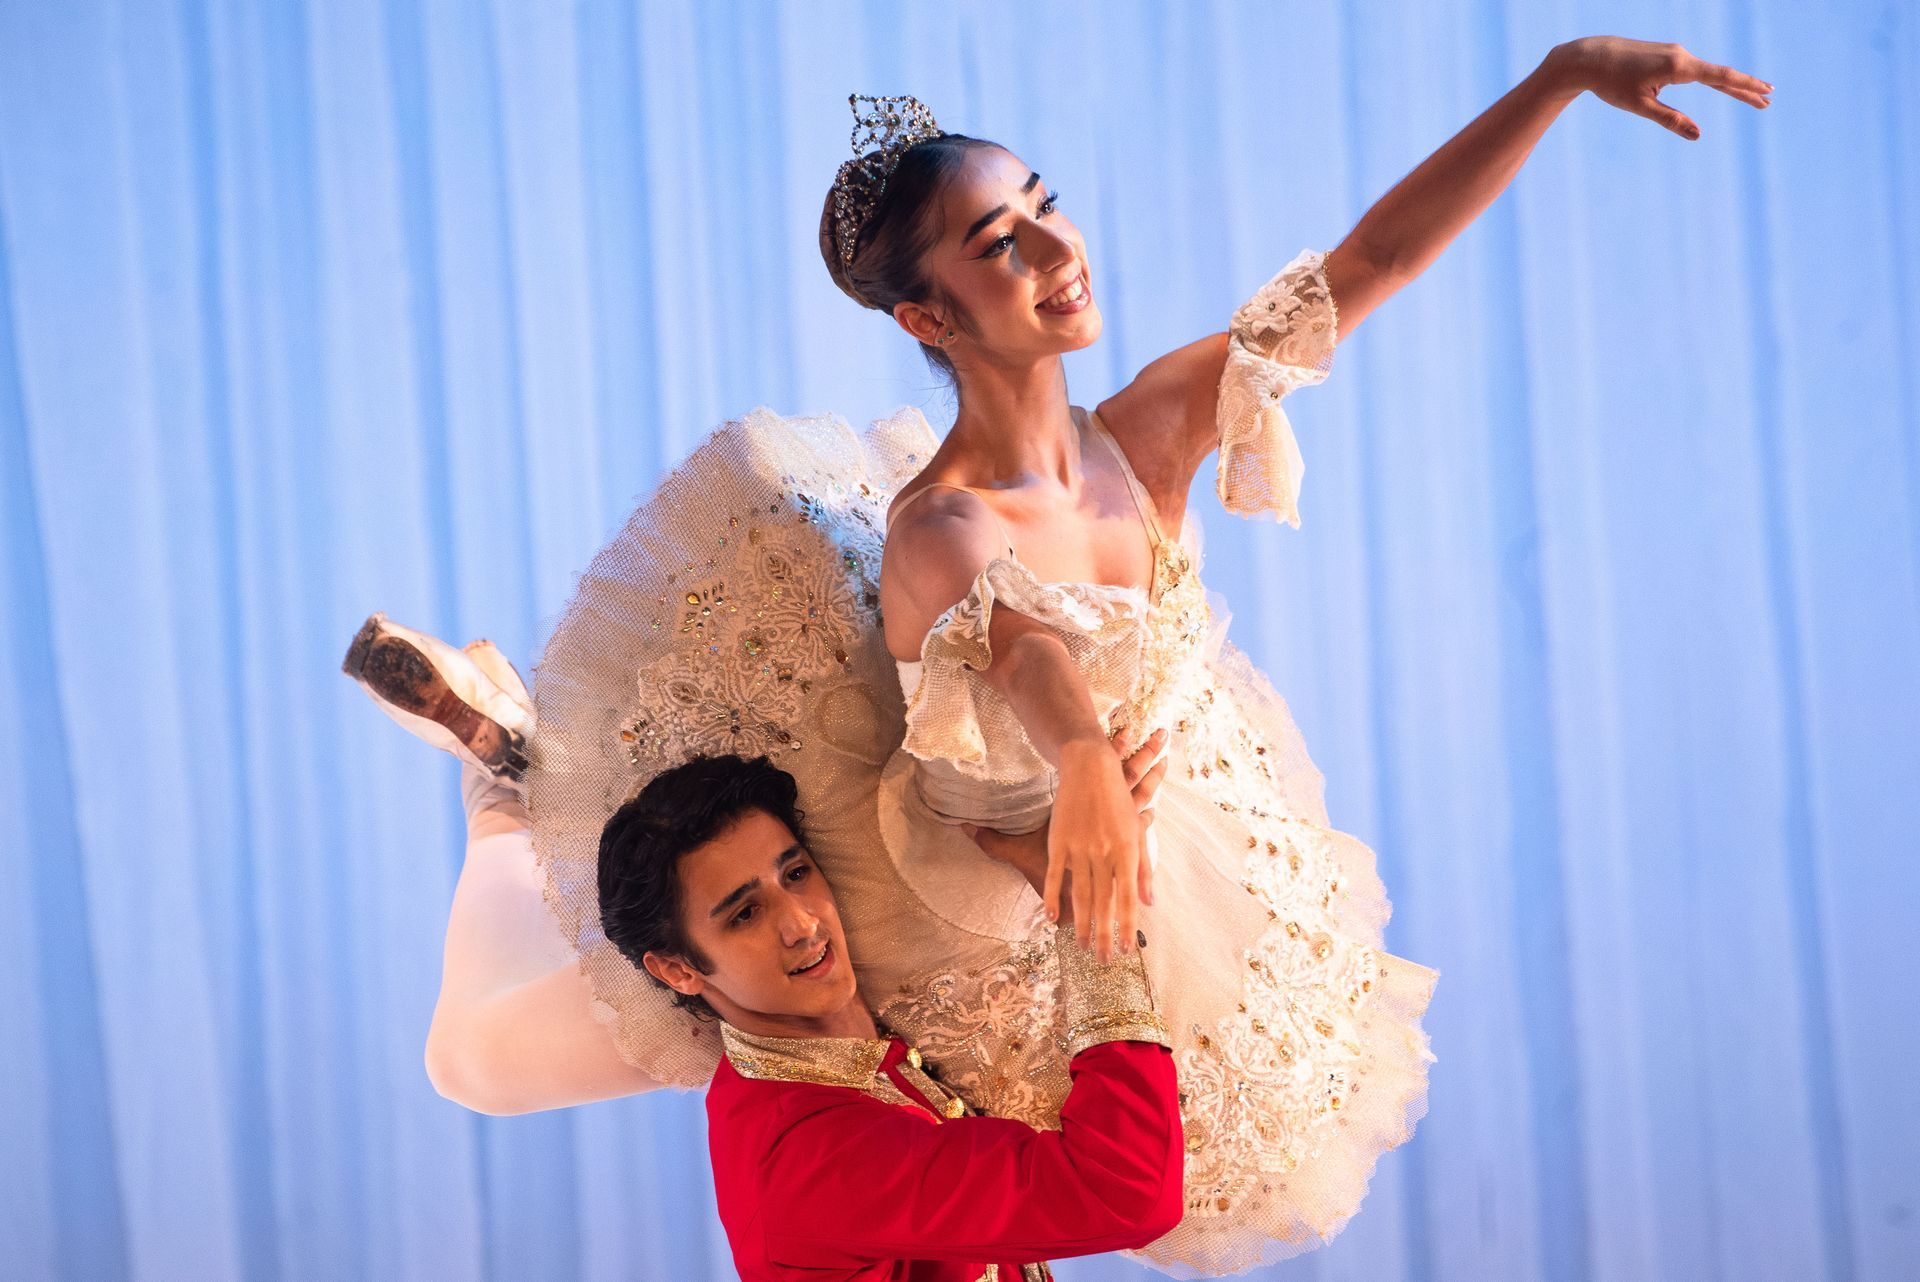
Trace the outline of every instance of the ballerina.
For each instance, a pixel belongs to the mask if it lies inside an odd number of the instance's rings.
[[[827,259],[837,284],[860,304],[889,312],[956,381],[958,416],[932,458],[891,503],[880,589],[886,642],[905,691],[905,739],[883,780],[881,829],[908,902],[888,895],[887,930],[912,933],[931,966],[906,949],[863,947],[880,1017],[911,1037],[974,1102],[994,1113],[1041,1123],[1057,1109],[1063,1079],[1050,1039],[1044,925],[1059,916],[1065,876],[1082,944],[1126,950],[1141,920],[1164,942],[1149,961],[1180,1065],[1189,1153],[1186,1219],[1142,1254],[1168,1271],[1234,1272],[1321,1245],[1356,1211],[1379,1153],[1405,1140],[1424,1109],[1428,1042],[1419,1025],[1437,973],[1383,949],[1388,903],[1367,847],[1329,824],[1315,770],[1283,699],[1222,635],[1202,587],[1185,497],[1206,456],[1217,451],[1216,490],[1228,511],[1297,523],[1302,460],[1281,400],[1328,376],[1337,343],[1422,270],[1505,186],[1556,113],[1586,89],[1694,138],[1698,127],[1656,98],[1660,84],[1697,79],[1760,107],[1769,86],[1668,45],[1598,37],[1554,48],[1536,72],[1388,193],[1332,251],[1299,253],[1234,313],[1227,329],[1166,354],[1093,410],[1069,403],[1060,356],[1099,337],[1098,278],[1082,238],[1035,170],[1001,146],[941,132],[917,102],[878,104],[898,148],[865,163],[866,192],[842,201]],[[1127,753],[1172,730],[1154,852],[1142,850],[1109,736]],[[1039,900],[977,852],[966,830],[1032,831],[1050,818],[1048,883]]]
[[[1387,902],[1366,846],[1328,824],[1316,770],[1280,697],[1222,634],[1201,586],[1185,490],[1217,448],[1217,486],[1228,510],[1297,522],[1300,456],[1280,400],[1327,376],[1336,344],[1424,268],[1506,185],[1553,117],[1584,90],[1693,138],[1698,128],[1655,96],[1662,85],[1696,79],[1759,107],[1771,86],[1668,45],[1593,37],[1556,47],[1536,71],[1386,194],[1332,251],[1300,253],[1234,313],[1226,329],[1166,355],[1092,410],[1069,404],[1059,356],[1097,339],[1100,324],[1086,245],[1031,168],[996,144],[942,132],[912,99],[877,100],[870,145],[837,180],[822,219],[822,254],[846,293],[893,316],[956,381],[960,412],[944,443],[909,409],[857,436],[836,419],[783,419],[762,409],[718,431],[595,560],[537,672],[529,789],[533,845],[580,971],[522,964],[509,985],[468,984],[450,925],[447,980],[464,994],[443,1063],[478,1064],[476,1097],[535,1108],[660,1084],[699,1084],[718,1059],[717,1037],[677,1012],[595,933],[591,848],[607,815],[646,778],[685,753],[774,748],[820,815],[815,852],[840,894],[867,1001],[983,1110],[1045,1126],[1065,1093],[1046,928],[1068,878],[1076,926],[1097,949],[1124,948],[1143,919],[1161,942],[1149,960],[1180,1064],[1189,1152],[1185,1219],[1143,1256],[1168,1272],[1231,1272],[1322,1244],[1354,1214],[1379,1153],[1405,1139],[1423,1108],[1429,1049],[1419,1026],[1436,974],[1383,949]],[[499,1069],[507,1029],[582,996],[581,973],[617,1056]],[[1119,758],[1139,749],[1170,754],[1151,859],[1130,822]],[[969,838],[1036,830],[1049,816],[1049,874],[1041,896]]]

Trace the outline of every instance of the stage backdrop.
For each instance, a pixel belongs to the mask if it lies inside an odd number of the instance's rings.
[[[1211,581],[1237,610],[1235,632],[1288,696],[1328,782],[1333,820],[1374,845],[1398,907],[1389,946],[1438,969],[1431,1110],[1411,1144],[1384,1157],[1362,1213],[1330,1248],[1267,1275],[1299,1279],[1890,1279],[1920,1276],[1920,1003],[1914,978],[1920,681],[1920,25],[1904,3],[1290,3],[698,4],[8,0],[0,6],[0,1000],[0,1272],[17,1279],[719,1279],[731,1274],[713,1212],[698,1096],[652,1097],[515,1120],[478,1117],[436,1096],[420,1063],[460,844],[454,768],[386,722],[336,669],[353,629],[374,608],[458,640],[485,633],[528,663],[592,552],[635,497],[715,423],[759,405],[867,419],[911,402],[944,425],[952,408],[899,330],[832,289],[814,244],[823,193],[847,149],[849,91],[920,94],[948,128],[1001,140],[1041,170],[1086,234],[1107,328],[1068,368],[1076,402],[1095,404],[1155,355],[1209,331],[1296,251],[1335,244],[1375,197],[1569,37],[1598,32],[1674,41],[1778,84],[1764,114],[1697,86],[1668,91],[1703,127],[1695,143],[1585,97],[1561,117],[1507,195],[1340,350],[1331,379],[1290,402],[1308,464],[1301,530],[1231,522],[1204,496]],[[1113,1257],[1061,1268],[1069,1280],[1147,1276]]]

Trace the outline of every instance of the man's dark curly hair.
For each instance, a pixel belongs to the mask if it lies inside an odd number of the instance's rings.
[[[682,856],[717,836],[748,811],[758,810],[783,823],[804,846],[804,813],[796,805],[797,787],[793,777],[763,756],[748,759],[728,754],[698,757],[658,774],[633,798],[619,808],[604,826],[599,846],[597,878],[602,928],[607,938],[642,972],[647,952],[681,958],[703,974],[712,974],[712,964],[689,940],[683,922],[684,898],[678,871]],[[701,997],[673,993],[674,1004],[711,1019],[715,1013]]]

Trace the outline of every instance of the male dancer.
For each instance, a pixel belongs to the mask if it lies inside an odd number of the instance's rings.
[[[605,825],[598,858],[602,920],[609,941],[685,1004],[719,1019],[725,1051],[708,1093],[709,1139],[720,1213],[741,1277],[969,1282],[1050,1277],[1044,1259],[1142,1246],[1173,1228],[1182,1215],[1183,1148],[1173,1065],[1137,952],[1103,963],[1077,944],[1070,921],[1057,929],[1062,1027],[1074,1082],[1057,1131],[1038,1131],[1018,1122],[969,1115],[963,1101],[931,1079],[916,1051],[879,1029],[857,992],[832,891],[807,852],[793,778],[762,758],[700,757],[659,775]],[[382,708],[410,729],[469,761],[468,793],[516,775],[526,693],[503,659],[484,645],[464,653],[376,618],[359,637],[346,665]],[[976,832],[981,847],[1040,886],[1046,867],[1045,829],[1019,838]],[[1164,767],[1152,742],[1124,766],[1144,824]],[[491,683],[470,667],[482,659]]]
[[[709,1141],[721,1217],[742,1279],[1013,1279],[1050,1276],[1040,1259],[1139,1247],[1173,1228],[1182,1215],[1183,1150],[1173,1064],[1137,952],[1103,964],[1076,942],[1071,922],[1056,928],[1063,1028],[1074,1081],[1057,1132],[968,1113],[963,1102],[933,1079],[915,1050],[880,1028],[858,995],[832,890],[807,851],[792,778],[763,758],[701,757],[659,775],[606,824],[600,850],[601,910],[607,937],[658,981],[719,1018],[725,1052],[708,1093]],[[1045,833],[1015,839],[980,833],[986,848],[1041,885],[1046,872]]]

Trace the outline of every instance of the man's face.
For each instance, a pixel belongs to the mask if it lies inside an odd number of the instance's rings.
[[[678,868],[686,939],[713,967],[706,975],[680,959],[647,954],[647,969],[678,991],[703,997],[724,1020],[746,1030],[808,1035],[819,1032],[814,1023],[840,1014],[856,997],[856,980],[846,954],[844,935],[831,889],[812,858],[785,824],[764,812],[751,809],[701,846],[682,855]]]

